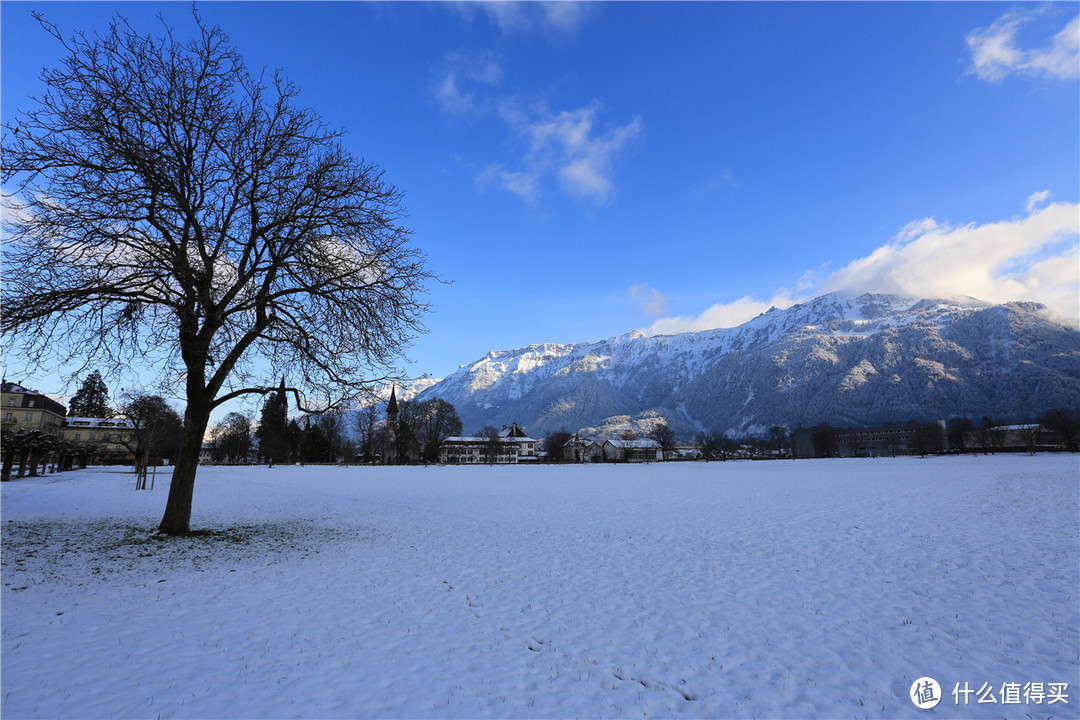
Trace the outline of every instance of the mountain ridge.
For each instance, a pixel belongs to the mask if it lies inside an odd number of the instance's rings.
[[[644,433],[662,419],[687,441],[703,428],[738,435],[759,434],[776,424],[792,429],[822,422],[839,425],[867,425],[958,416],[1017,418],[1058,406],[1074,407],[1080,403],[1080,331],[1051,319],[1045,307],[1036,303],[991,304],[974,298],[931,299],[879,294],[848,295],[832,293],[783,309],[773,308],[737,327],[667,335],[647,335],[637,330],[600,341],[568,344],[538,343],[511,350],[494,350],[423,391],[419,398],[441,397],[455,405],[467,432],[486,424],[507,425],[515,421],[537,437],[560,427],[602,437],[628,428]]]

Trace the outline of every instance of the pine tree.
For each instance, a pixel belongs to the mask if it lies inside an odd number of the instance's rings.
[[[256,435],[259,442],[259,453],[270,463],[277,461],[287,461],[289,451],[287,435],[288,420],[287,415],[287,398],[284,378],[283,377],[278,392],[267,396],[262,408],[259,425]]]
[[[69,407],[69,416],[76,417],[110,418],[115,416],[115,411],[108,405],[109,395],[108,390],[99,371],[95,370],[85,378],[80,388],[71,400]]]

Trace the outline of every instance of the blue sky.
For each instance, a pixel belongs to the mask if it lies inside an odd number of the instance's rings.
[[[301,101],[346,130],[349,150],[383,166],[390,180],[405,190],[411,226],[432,270],[451,284],[432,286],[428,333],[415,341],[406,372],[441,377],[495,349],[596,340],[638,329],[666,332],[734,325],[764,311],[833,290],[971,295],[988,300],[1033,299],[1045,302],[1076,325],[1080,284],[1080,96],[1077,3],[376,3],[211,2],[198,4],[205,21],[223,27],[252,70],[279,68],[302,89]],[[29,16],[39,9],[65,33],[103,29],[117,11],[142,30],[157,27],[157,12],[182,33],[192,27],[188,3],[46,3],[5,1],[0,7],[2,67],[0,114],[6,122],[39,88],[37,70],[56,63],[61,50]]]

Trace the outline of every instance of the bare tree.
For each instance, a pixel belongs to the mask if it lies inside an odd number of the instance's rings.
[[[650,434],[651,439],[655,440],[661,447],[662,458],[666,460],[671,453],[675,450],[675,436],[668,426],[665,422],[660,422],[654,428]]]
[[[1080,415],[1077,411],[1064,408],[1056,408],[1046,412],[1040,421],[1049,431],[1058,435],[1066,450],[1073,453],[1077,448],[1077,437],[1080,432]]]
[[[346,434],[345,423],[340,412],[332,411],[319,416],[317,423],[326,441],[329,453],[328,462],[337,462],[342,459],[345,439],[347,439]]]
[[[356,415],[358,440],[359,445],[358,451],[362,461],[368,463],[373,463],[378,453],[381,430],[381,425],[376,404],[370,403],[361,408]]]
[[[547,462],[560,463],[565,460],[564,456],[565,448],[570,442],[574,440],[574,436],[565,427],[561,427],[557,430],[550,432],[544,440],[544,449],[547,455]]]
[[[489,425],[485,425],[476,436],[481,440],[483,454],[488,463],[494,465],[505,450],[501,435],[499,430],[493,426]]]
[[[131,429],[122,429],[106,435],[107,441],[120,444],[132,453],[137,477],[136,489],[146,489],[146,470],[151,452],[166,438],[171,428],[180,422],[177,413],[160,396],[137,392],[129,394],[119,409],[120,415],[131,423]]]
[[[415,434],[419,441],[422,448],[422,459],[426,462],[437,462],[440,450],[447,437],[458,435],[462,432],[462,423],[453,404],[441,398],[432,398],[418,403],[416,418],[417,425]]]
[[[233,411],[226,414],[220,423],[214,427],[211,434],[216,440],[217,451],[220,457],[227,459],[231,464],[246,464],[249,452],[252,446],[251,419],[240,412]]]
[[[787,430],[782,426],[775,425],[770,428],[770,440],[774,443],[778,455],[782,455],[785,443],[789,442]]]
[[[211,410],[241,396],[275,392],[275,379],[287,371],[298,407],[326,409],[366,391],[370,384],[397,376],[392,363],[418,329],[426,304],[419,299],[431,275],[403,224],[402,192],[387,182],[379,166],[354,157],[341,146],[342,131],[330,129],[315,111],[296,106],[297,88],[277,73],[268,82],[251,75],[221,29],[204,27],[196,12],[197,34],[183,43],[167,27],[162,37],[140,34],[120,19],[107,32],[64,39],[56,28],[39,17],[42,27],[66,49],[62,66],[41,73],[47,89],[5,129],[2,148],[3,184],[14,193],[6,198],[2,330],[7,349],[39,363],[79,356],[117,370],[135,361],[151,363],[186,396],[185,431],[159,532],[188,534],[198,457]]]
[[[726,460],[726,453],[732,443],[726,434],[720,433],[713,431],[701,431],[696,438],[696,443],[702,456],[707,461],[715,459]]]

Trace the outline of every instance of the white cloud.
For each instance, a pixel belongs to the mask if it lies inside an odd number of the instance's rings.
[[[658,319],[646,331],[651,335],[661,335],[700,331],[719,328],[735,327],[759,315],[772,307],[785,308],[797,302],[781,292],[776,294],[771,301],[763,301],[747,296],[729,303],[716,303],[697,316],[682,316]]]
[[[32,209],[13,191],[3,188],[0,192],[0,222],[15,224],[21,224],[28,223],[34,216]]]
[[[496,86],[502,81],[503,71],[499,62],[493,58],[485,55],[472,57],[459,54],[452,54],[446,57],[446,66],[441,76],[433,85],[432,94],[436,102],[445,113],[453,115],[465,115],[478,113],[484,111],[484,103],[478,99],[475,90],[485,86],[491,87]],[[471,90],[463,89],[463,86],[472,86]]]
[[[503,69],[498,60],[488,55],[472,56],[454,54],[447,56],[444,68],[431,90],[432,97],[445,114],[473,120],[494,116],[504,123],[512,134],[525,143],[519,161],[488,163],[479,173],[476,180],[481,187],[498,186],[533,204],[540,198],[540,188],[546,178],[553,178],[565,192],[579,200],[590,200],[600,206],[614,197],[613,164],[617,156],[643,132],[643,122],[637,117],[622,125],[602,126],[598,119],[604,107],[598,100],[578,109],[553,111],[542,101],[529,103],[514,95],[499,95],[491,90],[503,81]]]
[[[781,288],[769,302],[745,297],[730,303],[715,304],[696,317],[659,318],[649,329],[650,334],[664,334],[735,326],[774,306],[782,308],[827,292],[859,293],[888,293],[911,297],[938,298],[969,296],[990,302],[1029,301],[1044,303],[1059,319],[1080,326],[1080,205],[1073,203],[1054,203],[1041,208],[1036,207],[1050,196],[1047,190],[1028,197],[1026,216],[998,222],[953,227],[930,218],[910,222],[896,234],[893,240],[818,281],[807,282],[806,275],[793,290]]]
[[[545,30],[571,34],[575,33],[578,27],[585,17],[585,6],[580,3],[567,0],[558,0],[547,2],[538,3],[541,14],[541,25]]]
[[[435,97],[443,111],[452,114],[464,114],[475,110],[475,99],[473,95],[462,91],[459,87],[457,73],[450,71],[439,82],[434,90]]]
[[[646,316],[653,317],[658,317],[667,312],[669,308],[669,304],[667,299],[660,291],[645,284],[632,286],[629,290],[629,294],[632,300],[639,304],[640,309]]]
[[[595,101],[587,107],[554,113],[541,106],[526,110],[513,103],[505,104],[501,116],[517,134],[527,139],[529,148],[522,162],[526,169],[525,173],[538,179],[549,174],[557,177],[564,190],[578,199],[590,199],[597,204],[603,204],[613,197],[612,163],[617,154],[641,134],[643,126],[639,117],[624,125],[603,129],[597,127],[596,117],[603,107]]]
[[[481,187],[495,186],[512,193],[530,204],[534,204],[539,200],[540,194],[539,190],[540,176],[538,172],[532,171],[513,171],[500,164],[486,166],[476,180]]]
[[[483,187],[495,185],[533,203],[540,199],[540,187],[546,178],[555,178],[564,191],[576,198],[602,205],[615,195],[612,165],[618,154],[641,134],[643,126],[639,117],[624,125],[599,129],[596,119],[602,108],[600,102],[575,110],[552,112],[542,103],[527,107],[515,98],[499,102],[499,117],[513,133],[525,141],[525,151],[516,167],[508,167],[507,163],[490,164],[481,171],[477,182]]]
[[[557,0],[545,2],[522,2],[514,0],[489,0],[482,2],[457,2],[454,6],[458,11],[470,16],[477,11],[484,14],[505,34],[523,34],[538,30],[555,34],[574,34],[585,17],[587,8],[583,4],[569,0]]]
[[[1016,36],[1021,27],[1041,13],[1037,11],[1027,12],[1020,11],[1007,13],[993,22],[988,28],[978,28],[965,38],[972,54],[971,71],[983,80],[998,81],[1012,73],[1061,79],[1072,79],[1080,75],[1080,15],[1073,18],[1043,46],[1026,49],[1018,47]]]
[[[1025,208],[1029,214],[1042,205],[1051,197],[1051,192],[1048,190],[1035,193],[1028,197]]]
[[[1055,202],[1041,209],[1032,209],[1026,217],[1004,221],[955,227],[924,221],[917,231],[912,231],[910,225],[888,244],[834,272],[822,285],[823,291],[870,292],[887,292],[918,297],[945,297],[968,295],[992,302],[1030,300],[1043,302],[1062,315],[1076,316],[1080,279],[1080,267],[1072,260],[1080,231],[1080,205]]]

